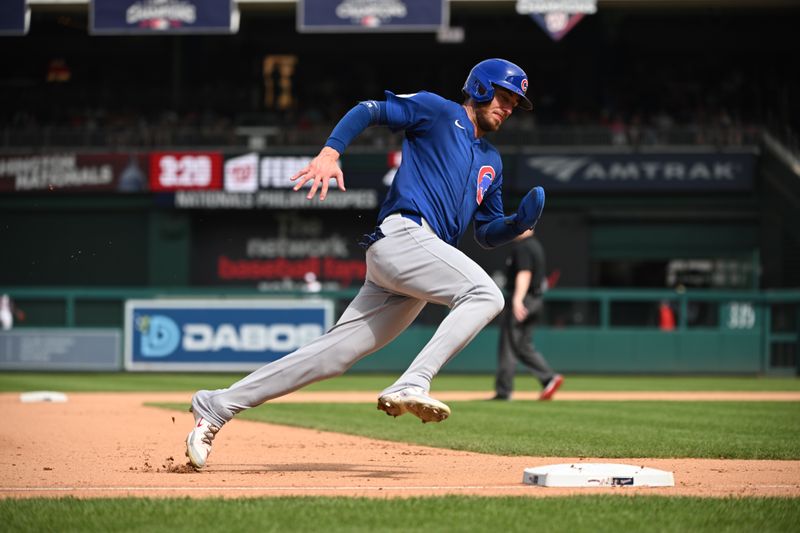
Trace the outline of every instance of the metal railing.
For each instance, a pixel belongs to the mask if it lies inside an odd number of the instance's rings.
[[[191,149],[202,148],[229,151],[255,150],[260,151],[276,147],[310,147],[316,149],[323,145],[331,130],[332,124],[303,128],[264,125],[256,127],[144,126],[125,128],[70,128],[58,127],[18,128],[7,126],[0,128],[0,150],[5,152],[54,151],[69,149],[95,150],[168,149]],[[533,146],[603,146],[616,147],[707,146],[726,147],[758,144],[762,130],[757,127],[685,126],[662,129],[647,127],[616,129],[599,125],[566,125],[514,127],[510,124],[490,138],[492,143],[502,147]],[[395,149],[400,147],[402,135],[391,133],[387,128],[370,128],[356,139],[354,146]]]
[[[771,374],[796,375],[800,366],[800,290],[727,291],[719,290],[689,290],[685,291],[626,289],[580,289],[563,288],[550,291],[545,296],[545,318],[537,329],[554,342],[567,346],[581,338],[599,340],[613,357],[614,346],[623,346],[632,338],[642,342],[674,346],[677,355],[683,350],[694,353],[724,349],[708,339],[719,338],[727,342],[728,350],[741,351],[740,357],[759,357],[761,370]],[[135,288],[117,287],[95,288],[44,288],[0,287],[0,294],[9,294],[28,317],[19,327],[104,327],[123,328],[125,300],[130,299],[302,298],[311,296],[335,301],[337,317],[357,293],[357,289],[326,291],[311,294],[300,291],[276,291],[262,292],[249,288]],[[437,326],[447,311],[443,306],[429,306],[413,326],[426,331]],[[672,320],[663,321],[662,311],[670,315]]]

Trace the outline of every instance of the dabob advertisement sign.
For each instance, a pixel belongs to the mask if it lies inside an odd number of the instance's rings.
[[[289,354],[320,336],[331,327],[333,319],[333,304],[326,300],[270,300],[199,300],[128,300],[125,309],[125,368],[129,370],[232,371],[249,371]]]

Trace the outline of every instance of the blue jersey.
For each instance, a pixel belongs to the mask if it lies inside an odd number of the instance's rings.
[[[379,213],[378,224],[391,213],[404,212],[421,215],[441,239],[455,247],[473,218],[479,223],[491,221],[504,216],[501,192],[502,180],[502,165],[500,155],[494,147],[482,138],[475,139],[473,126],[463,106],[426,91],[409,95],[397,95],[386,91],[386,110],[388,125],[393,131],[405,130],[401,164]]]

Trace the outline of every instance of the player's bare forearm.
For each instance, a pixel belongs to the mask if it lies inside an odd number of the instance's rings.
[[[532,277],[532,272],[528,270],[522,270],[517,273],[515,280],[515,288],[512,297],[512,308],[515,318],[520,322],[527,319],[528,311],[524,304],[524,299],[528,292],[528,291]]]

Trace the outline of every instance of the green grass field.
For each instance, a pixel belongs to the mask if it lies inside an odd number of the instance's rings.
[[[2,372],[0,376],[0,392],[11,392],[31,390],[57,390],[65,392],[95,391],[188,391],[223,388],[244,377],[244,373],[75,373],[52,373]],[[788,378],[738,377],[717,376],[711,377],[649,376],[575,376],[569,375],[563,387],[562,391],[800,391],[800,379]],[[347,375],[313,384],[302,390],[314,391],[379,391],[395,381],[396,375],[370,374],[366,375]],[[493,375],[455,375],[441,374],[433,382],[433,391],[486,391],[488,395],[493,389]],[[531,377],[519,376],[516,385],[519,390],[538,390],[539,386]]]
[[[394,419],[377,410],[373,404],[268,404],[239,414],[238,418],[338,432],[437,447],[501,455],[559,456],[570,457],[677,457],[747,459],[800,459],[800,403],[776,402],[529,402],[450,402],[454,416],[440,424],[422,424],[415,417],[405,416]],[[186,411],[189,405],[173,404],[168,407]]]
[[[795,532],[800,521],[800,498],[674,498],[655,496],[626,496],[620,491],[610,495],[544,498],[494,498],[462,497],[414,498],[394,500],[325,497],[214,499],[0,499],[0,520],[4,531],[78,531],[85,532],[126,531],[403,531],[508,531],[603,532],[632,531],[655,532]],[[409,416],[393,419],[376,410],[374,404],[270,404],[239,414],[241,418],[308,427],[435,446],[501,454],[611,457],[707,457],[800,459],[800,402],[503,402],[452,402],[453,417],[442,424],[423,424]],[[51,374],[1,373],[0,390],[121,391],[179,391],[223,387],[238,379],[241,374]],[[563,390],[766,391],[800,391],[800,379],[569,376]],[[381,390],[394,376],[346,376],[314,385],[307,390]],[[435,390],[491,391],[492,376],[442,376],[436,377]],[[517,387],[535,387],[530,378],[517,380]],[[185,409],[186,405],[168,405],[172,408]]]
[[[344,498],[264,498],[231,500],[147,499],[109,499],[87,500],[68,499],[0,500],[0,518],[5,532],[40,531],[93,533],[116,532],[285,532],[289,531],[360,532],[495,532],[648,532],[700,533],[751,532],[795,532],[800,519],[800,507],[794,499],[706,499],[645,496],[580,496],[552,498],[492,498],[458,497],[415,498],[393,500]]]

